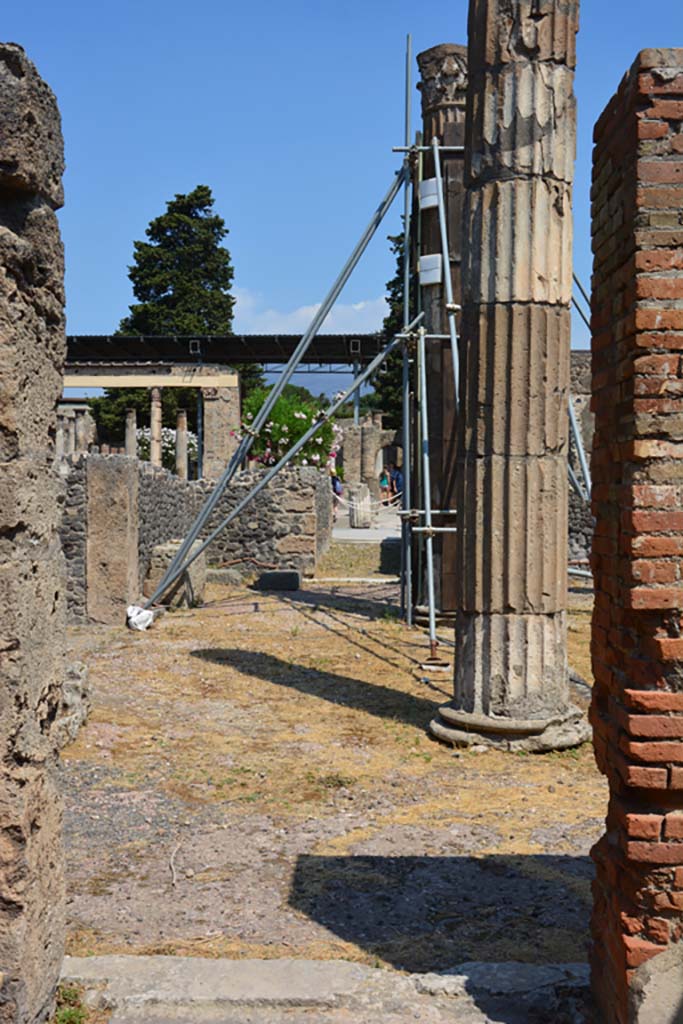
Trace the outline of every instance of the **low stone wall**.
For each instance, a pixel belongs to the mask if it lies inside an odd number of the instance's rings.
[[[70,460],[61,462],[59,468],[65,482],[65,498],[62,515],[59,522],[59,534],[68,569],[67,584],[67,614],[71,622],[87,622],[87,611],[86,607],[87,595],[86,567],[87,521],[86,514],[87,504],[85,456],[80,455]]]
[[[184,537],[214,485],[211,481],[184,481],[164,469],[121,456],[83,455],[61,464],[67,492],[60,530],[69,575],[68,586],[69,617],[72,622],[121,622],[126,604],[139,600],[155,546]],[[305,575],[313,575],[317,560],[329,546],[332,530],[332,493],[328,477],[312,467],[293,467],[280,473],[208,548],[207,559],[210,566],[229,564],[244,576],[265,566],[297,570]],[[251,489],[262,469],[240,473],[218,505],[201,536],[207,536]],[[101,565],[107,568],[107,579],[102,578]],[[117,543],[109,541],[116,534]]]

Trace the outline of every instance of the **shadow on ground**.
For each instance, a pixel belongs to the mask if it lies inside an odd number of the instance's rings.
[[[300,666],[269,654],[249,650],[222,648],[206,648],[191,651],[191,656],[216,664],[228,665],[242,673],[262,679],[335,704],[364,711],[378,717],[402,721],[425,729],[439,702],[400,691],[390,686],[369,683],[352,677]]]
[[[523,962],[536,965],[586,961],[591,906],[590,885],[594,870],[589,857],[542,855],[437,856],[301,856],[297,860],[290,893],[290,905],[345,941],[351,942],[397,969],[415,972],[449,972],[457,965],[470,962]],[[508,993],[505,998],[467,984],[479,1008],[498,1022],[545,1021],[543,999],[534,996],[525,1007]]]

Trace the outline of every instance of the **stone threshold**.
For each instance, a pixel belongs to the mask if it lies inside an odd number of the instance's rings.
[[[465,963],[440,973],[406,974],[341,960],[319,961],[293,959],[235,960],[187,957],[114,955],[82,958],[65,957],[61,981],[83,985],[87,1005],[99,1011],[110,1011],[112,1024],[147,1021],[190,1022],[252,1022],[256,1024],[276,1024],[280,1021],[352,1022],[358,1024],[375,1019],[398,1024],[417,1021],[433,1024],[479,1024],[577,1021],[577,1008],[586,1001],[589,968],[583,964],[534,965],[522,963]]]

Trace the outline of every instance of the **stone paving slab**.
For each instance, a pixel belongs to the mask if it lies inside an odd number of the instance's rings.
[[[204,1024],[347,1024],[407,1024],[415,1021],[431,1024],[525,1024],[549,1021],[571,1024],[582,1019],[575,1013],[575,1005],[582,1000],[587,982],[586,966],[579,964],[549,965],[468,963],[438,974],[403,974],[340,960],[235,960],[157,956],[65,957],[62,979],[85,986],[87,1003],[95,1008],[112,1012],[111,1024],[175,1024],[197,1022]]]

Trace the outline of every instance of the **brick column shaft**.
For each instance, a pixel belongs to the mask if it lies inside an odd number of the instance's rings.
[[[683,50],[643,50],[595,127],[592,200],[594,265],[592,305],[593,407],[596,425],[593,452],[593,509],[596,521],[592,559],[596,590],[592,632],[594,687],[591,712],[597,763],[609,780],[610,796],[606,835],[592,851],[597,867],[593,921],[593,985],[604,1024],[644,1021],[673,1024],[683,1012],[683,667],[683,228]]]
[[[469,18],[469,68],[464,240],[462,352],[456,476],[457,540],[455,701],[443,709],[433,731],[456,743],[483,740],[505,748],[547,749],[572,745],[588,735],[577,710],[569,705],[566,651],[568,391],[572,276],[572,226],[571,201],[575,144],[575,104],[573,89],[578,3],[568,0],[471,0]]]

